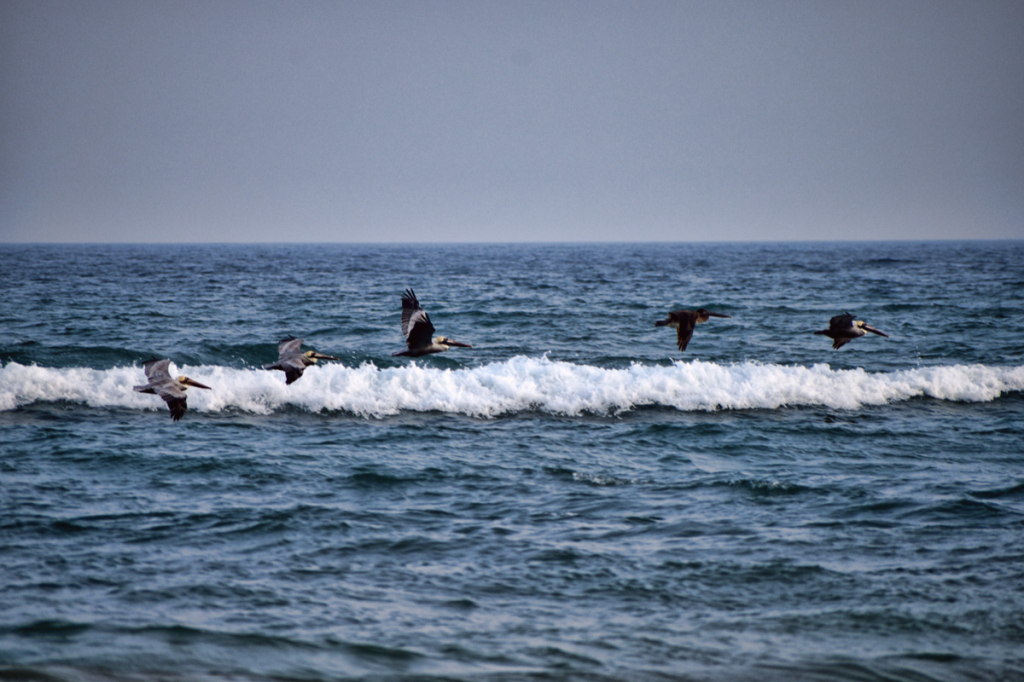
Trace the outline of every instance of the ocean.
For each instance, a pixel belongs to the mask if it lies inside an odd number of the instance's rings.
[[[1024,241],[980,242],[360,245],[0,245],[0,681],[211,681],[430,680],[641,682],[1024,680]],[[474,345],[417,359],[401,357],[401,292],[411,286],[440,334]],[[212,388],[188,390],[188,412],[176,423],[160,397],[133,392],[150,357],[171,358],[173,369]],[[277,360],[277,342],[290,335],[340,361],[318,363],[292,384],[261,365]],[[685,353],[677,350],[674,330],[653,325],[670,310],[700,307],[728,315],[697,327]],[[890,336],[867,335],[837,350],[818,331],[847,310]]]

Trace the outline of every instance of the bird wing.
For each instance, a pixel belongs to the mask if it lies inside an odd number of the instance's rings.
[[[404,292],[401,299],[402,303],[402,332],[404,337],[408,338],[410,326],[413,317],[419,312],[424,312],[411,288]]]
[[[833,348],[837,350],[847,343],[853,339],[850,337],[835,337],[833,340]]]
[[[279,368],[285,372],[286,378],[286,385],[292,383],[302,376],[303,372],[307,365],[304,355],[299,354],[295,354],[279,362]]]
[[[279,358],[284,359],[286,356],[300,353],[303,340],[289,336],[279,342],[278,348]]]
[[[170,359],[160,359],[154,358],[147,361],[143,364],[145,374],[150,383],[156,382],[171,378],[169,370]]]
[[[421,310],[414,314],[411,319],[406,339],[408,347],[412,349],[426,347],[432,343],[432,339],[435,329],[426,313]]]
[[[433,334],[435,330],[427,314],[421,307],[412,289],[408,289],[402,296],[402,331],[410,349],[425,347],[431,343]]]
[[[677,343],[680,351],[685,351],[689,341],[692,337],[696,321],[697,313],[693,311],[676,311],[670,314],[678,319],[677,338]]]
[[[308,363],[306,361],[305,356],[300,353],[293,353],[289,354],[283,354],[281,358],[278,362],[264,365],[264,369],[279,370],[285,372],[286,378],[286,385],[294,382],[301,376]]]
[[[170,410],[171,416],[173,421],[179,421],[187,410],[186,393],[172,384],[166,384],[166,385],[156,388],[155,392],[166,402]]]
[[[294,363],[281,363],[282,365],[281,369],[285,372],[286,378],[286,385],[288,385],[299,379],[303,374],[305,367],[300,361],[297,368]]]
[[[855,316],[848,313],[834,316],[830,319],[830,330],[845,330],[852,327]]]

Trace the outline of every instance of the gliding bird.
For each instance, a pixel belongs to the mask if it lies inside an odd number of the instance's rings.
[[[311,350],[304,353],[300,350],[303,340],[290,336],[281,340],[278,347],[279,357],[278,362],[264,365],[264,369],[275,369],[285,372],[287,386],[301,377],[306,367],[313,365],[319,360],[339,360],[339,358],[321,354]]]
[[[141,386],[133,386],[133,390],[137,392],[159,395],[168,405],[172,420],[176,421],[180,420],[187,410],[187,405],[185,392],[188,386],[210,390],[211,387],[202,384],[183,375],[176,379],[171,376],[168,370],[171,359],[161,359],[153,358],[143,364],[148,383]]]
[[[707,322],[710,317],[732,318],[731,316],[709,311],[703,308],[695,310],[680,310],[669,312],[667,319],[654,322],[656,326],[669,326],[677,329],[677,343],[680,351],[685,351],[694,331],[696,324]]]
[[[830,319],[830,327],[826,330],[815,331],[814,334],[827,336],[833,339],[833,348],[838,349],[853,339],[864,336],[867,331],[888,338],[888,335],[862,321],[854,319],[855,315],[847,313],[834,316]]]
[[[411,287],[402,294],[402,332],[406,339],[408,349],[403,351],[393,352],[391,356],[400,356],[419,357],[430,354],[446,351],[451,347],[460,347],[473,348],[470,344],[455,341],[447,337],[441,336],[432,339],[431,335],[435,330],[426,312],[421,307]]]

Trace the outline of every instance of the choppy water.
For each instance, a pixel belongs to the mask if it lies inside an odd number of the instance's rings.
[[[887,244],[320,246],[0,246],[0,680],[1024,680],[1024,242]],[[402,347],[399,295],[412,285],[440,332],[476,346],[413,361],[389,355]],[[214,390],[190,390],[188,414],[176,424],[159,398],[130,391],[144,380],[140,363],[157,354]],[[312,368],[292,386],[259,366],[276,359],[276,341],[290,333],[342,361]],[[670,309],[700,306],[732,315],[699,326],[685,354],[675,350],[673,331],[652,325]],[[846,309],[891,335],[857,339],[838,352],[812,332]]]

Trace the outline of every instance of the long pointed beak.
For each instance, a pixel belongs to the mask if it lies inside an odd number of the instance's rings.
[[[205,385],[194,380],[190,378],[184,382],[182,382],[190,386],[203,389],[212,390],[211,387]]]
[[[870,326],[871,325],[863,324],[860,326],[863,330],[888,338],[890,336],[886,334],[877,329]]]
[[[447,345],[457,347],[461,347],[470,348],[474,347],[471,344],[455,341],[451,339],[447,339]]]
[[[724,318],[731,318],[732,316],[724,314],[708,311],[707,310],[707,314],[710,316]]]
[[[340,358],[322,354],[315,352],[312,357],[316,359],[331,360],[340,360]]]

